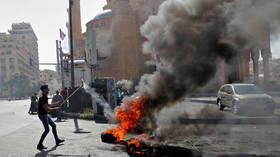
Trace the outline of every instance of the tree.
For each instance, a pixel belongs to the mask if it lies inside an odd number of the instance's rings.
[[[10,79],[6,84],[8,86],[10,93],[10,97],[24,97],[29,96],[31,95],[33,91],[32,92],[31,82],[28,76],[27,76],[22,73],[17,73],[13,75],[12,75]]]

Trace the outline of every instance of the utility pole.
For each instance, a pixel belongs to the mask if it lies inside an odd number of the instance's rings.
[[[73,49],[73,37],[72,22],[72,12],[73,0],[69,0],[69,28],[70,32],[69,30],[70,34],[70,48],[71,64],[71,86],[73,90],[75,87],[74,68],[74,56],[73,52],[74,54]]]
[[[63,54],[61,45],[61,41],[59,41],[59,45],[60,59],[60,64],[61,68],[60,66],[61,71],[60,75],[61,73],[62,85],[62,89],[66,88],[65,87],[64,78],[64,67],[63,63],[64,65],[63,60]]]
[[[70,48],[71,64],[71,85],[73,91],[75,89],[75,85],[74,70],[74,61],[73,46],[73,37],[72,22],[72,12],[73,0],[69,0],[69,25],[70,29],[69,27],[70,37]],[[76,131],[75,131],[76,133],[80,132],[79,126],[78,123],[77,118],[74,118],[74,122]]]
[[[56,40],[56,46],[57,58],[57,62],[56,69],[59,75],[61,71],[60,69],[60,67],[59,63],[60,65],[59,58],[59,49],[58,40]]]

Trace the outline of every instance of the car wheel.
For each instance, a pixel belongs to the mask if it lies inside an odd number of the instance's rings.
[[[220,99],[217,100],[217,105],[220,111],[223,111],[224,109],[224,107],[221,103]]]

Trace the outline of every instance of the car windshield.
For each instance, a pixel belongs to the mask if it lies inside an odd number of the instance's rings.
[[[234,89],[237,95],[238,94],[263,94],[263,91],[262,91],[257,87],[253,85],[236,85],[235,84]]]

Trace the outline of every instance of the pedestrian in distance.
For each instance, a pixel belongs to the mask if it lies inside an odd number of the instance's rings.
[[[52,101],[51,103],[62,102],[63,101],[63,97],[60,95],[59,91],[56,91],[56,95],[53,96]],[[61,108],[57,111],[56,112],[57,120],[55,121],[61,121],[61,115],[62,113]]]
[[[37,146],[37,149],[41,150],[42,149],[47,149],[47,147],[43,146],[43,142],[45,138],[49,132],[49,126],[47,125],[51,125],[52,129],[52,132],[54,136],[57,147],[60,143],[64,142],[64,140],[59,139],[57,134],[56,125],[49,116],[48,113],[49,112],[53,111],[57,111],[61,108],[57,107],[53,108],[51,107],[56,106],[60,104],[62,102],[58,102],[51,104],[48,103],[48,98],[49,90],[48,85],[42,85],[41,87],[42,95],[39,99],[38,108],[38,115],[45,129],[41,136],[40,140]]]
[[[60,91],[62,98],[63,96],[63,100],[66,100],[68,96],[68,90],[66,86],[65,88],[61,90],[61,93]],[[64,107],[62,106],[64,108],[61,109],[65,111],[66,110],[68,106],[68,102],[66,101],[64,105]]]
[[[38,109],[38,104],[37,99],[38,101],[37,95],[35,92],[34,95],[31,96],[31,102],[30,107],[28,112],[29,114],[33,114],[34,111],[35,113]]]

